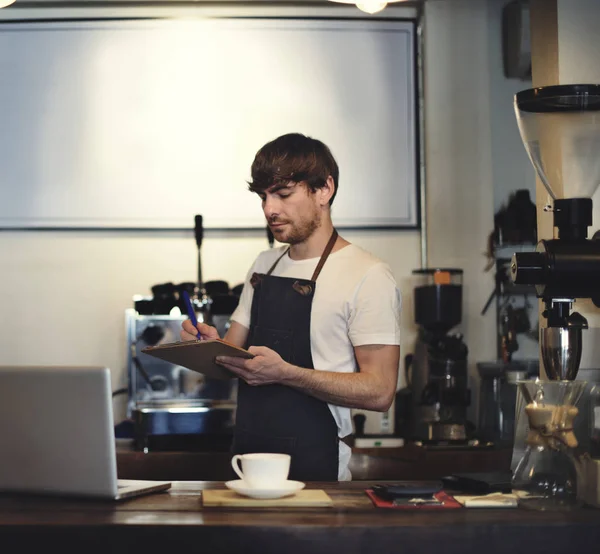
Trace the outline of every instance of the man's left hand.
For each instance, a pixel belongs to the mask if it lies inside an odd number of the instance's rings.
[[[251,359],[246,359],[238,357],[220,356],[216,358],[217,363],[229,370],[249,384],[253,386],[272,384],[282,382],[289,374],[290,370],[293,366],[284,361],[278,353],[269,348],[261,346],[252,346],[247,350],[255,356]]]

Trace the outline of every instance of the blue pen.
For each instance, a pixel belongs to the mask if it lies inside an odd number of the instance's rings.
[[[196,328],[198,323],[195,311],[188,293],[185,289],[182,293],[186,306],[187,311],[189,318],[194,326]],[[197,337],[201,341],[201,335],[198,330]]]

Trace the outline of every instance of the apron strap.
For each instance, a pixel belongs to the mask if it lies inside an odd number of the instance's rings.
[[[267,275],[271,275],[271,274],[281,259],[286,255],[287,255],[290,249],[290,247],[288,247],[283,253],[280,257],[278,257],[266,274]]]
[[[325,248],[311,279],[314,283],[315,282],[323,267],[335,244],[337,240],[338,236],[337,230],[335,228]]]
[[[315,281],[320,273],[338,238],[338,234],[335,228],[326,246],[316,267],[312,276],[311,281]],[[289,253],[290,248],[288,247],[274,263],[265,275],[271,275],[277,265],[282,258]]]

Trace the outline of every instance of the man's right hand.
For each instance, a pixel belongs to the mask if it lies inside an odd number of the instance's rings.
[[[201,340],[216,339],[220,339],[219,334],[216,328],[204,323],[198,323],[196,329],[189,318],[182,323],[182,328],[180,335],[182,341],[187,341],[198,340],[197,334],[200,333]]]

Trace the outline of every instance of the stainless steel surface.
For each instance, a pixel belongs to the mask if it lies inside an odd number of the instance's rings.
[[[576,378],[578,371],[581,358],[582,346],[582,328],[547,327],[540,329],[540,335],[541,353],[545,370],[549,379],[554,380],[572,380]]]
[[[461,424],[430,423],[427,425],[428,429],[428,439],[434,441],[463,441],[467,439],[467,435],[465,426]]]
[[[203,447],[212,436],[221,446],[231,437],[235,421],[237,394],[237,379],[226,380],[210,379],[199,373],[144,354],[141,350],[159,337],[157,344],[180,341],[181,324],[188,316],[153,315],[143,316],[132,308],[125,312],[128,347],[128,372],[129,382],[128,417],[133,420],[136,448],[140,450],[162,450],[172,448],[176,443],[183,450]],[[148,383],[134,363],[134,355],[140,361],[152,384]],[[222,317],[213,324],[224,327],[227,323],[228,318]],[[152,334],[146,331],[151,327],[156,328]],[[198,319],[202,321],[202,314],[198,314]]]
[[[140,315],[133,308],[126,311],[126,323],[128,350],[128,367],[129,389],[128,416],[138,403],[161,401],[226,400],[236,402],[237,380],[224,381],[207,378],[201,374],[147,355],[141,352],[144,347],[153,345],[144,340],[146,330],[151,327],[158,328],[163,336],[156,344],[180,341],[181,324],[188,316],[152,315],[146,316]],[[152,383],[161,385],[153,389],[137,369],[133,361],[133,355],[138,357]],[[202,314],[198,314],[198,319],[202,321]],[[214,322],[220,326],[225,322]]]
[[[166,401],[154,400],[156,401],[138,403],[133,411],[133,417],[138,433],[145,436],[209,434],[214,435],[231,435],[235,424],[236,403],[229,401]]]
[[[158,411],[169,411],[173,413],[189,412],[198,413],[202,413],[209,409],[228,410],[236,406],[235,402],[230,401],[208,400],[187,400],[166,399],[162,400],[155,400],[147,402],[138,402],[135,408],[144,413],[150,413]]]

